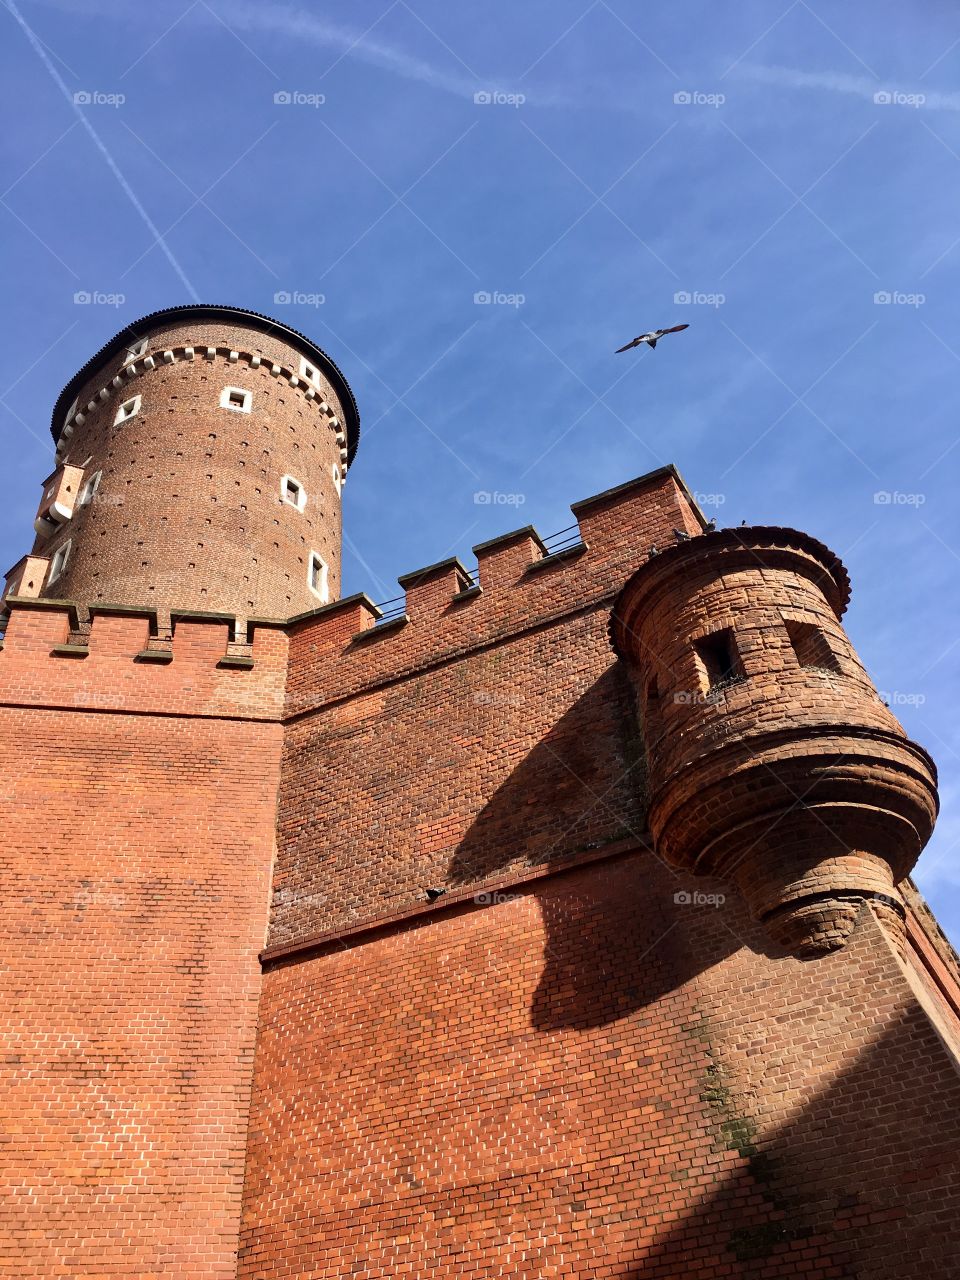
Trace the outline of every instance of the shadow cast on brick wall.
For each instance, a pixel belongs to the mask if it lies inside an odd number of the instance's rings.
[[[482,885],[533,868],[562,872],[587,856],[599,857],[605,846],[633,847],[627,857],[596,862],[586,874],[573,871],[533,882],[522,891],[537,897],[545,926],[544,967],[531,1007],[531,1025],[542,1030],[586,1028],[610,1023],[646,1007],[744,945],[763,946],[738,911],[723,917],[694,905],[694,896],[729,898],[729,888],[677,875],[653,854],[645,824],[645,768],[641,735],[629,731],[635,720],[626,673],[618,663],[602,675],[519,761],[467,830],[450,865],[446,884],[454,889],[477,885],[479,896],[497,900],[497,894],[484,895]]]
[[[826,1084],[786,1123],[760,1141],[748,1121],[731,1114],[720,1128],[720,1143],[738,1151],[741,1159],[696,1208],[618,1273],[625,1280],[675,1280],[679,1277],[729,1276],[734,1280],[778,1280],[785,1275],[891,1280],[923,1275],[924,1280],[956,1280],[960,1255],[960,1080],[923,1009],[915,1004],[858,1053],[849,1068]]]

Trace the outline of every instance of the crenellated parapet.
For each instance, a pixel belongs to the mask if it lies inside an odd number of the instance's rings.
[[[9,595],[4,601],[4,633],[0,648],[0,704],[8,706],[58,708],[75,712],[125,712],[168,716],[280,721],[283,713],[289,641],[282,625],[261,626],[244,634],[233,617],[197,611],[175,614],[167,621],[153,609],[106,605],[93,608],[86,622],[71,601]]]
[[[469,652],[494,647],[508,637],[550,627],[563,618],[610,606],[614,587],[653,543],[673,537],[673,528],[699,533],[705,523],[676,469],[670,465],[571,506],[578,530],[565,538],[564,549],[554,552],[532,526],[517,529],[473,547],[478,568],[470,570],[456,556],[399,577],[403,592],[387,615],[364,595],[352,596],[290,621],[291,652],[288,714],[303,714],[365,690],[446,664]]]
[[[903,903],[895,886],[910,872],[930,834],[937,811],[936,772],[928,754],[911,741],[875,691],[840,622],[849,596],[849,581],[840,560],[816,540],[794,530],[762,527],[724,530],[681,542],[648,559],[620,591],[612,614],[614,648],[628,663],[635,682],[649,765],[649,824],[659,854],[674,868],[733,880],[773,938],[792,951],[814,955],[843,945],[864,902],[868,902],[902,945]]]

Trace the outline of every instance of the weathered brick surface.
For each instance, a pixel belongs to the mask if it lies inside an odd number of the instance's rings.
[[[605,611],[593,611],[325,708],[288,725],[280,797],[271,945],[285,943],[424,901],[426,887],[478,885],[508,872],[561,862],[573,852],[644,830],[637,783],[643,781],[640,745],[629,737],[629,690],[608,649]]]
[[[134,613],[96,615],[88,631],[77,638],[67,609],[24,607],[13,601],[0,659],[0,699],[8,704],[53,706],[237,719],[278,720],[283,711],[288,641],[282,629],[255,628],[251,646],[243,646],[254,662],[251,670],[222,666],[231,649],[231,623],[188,618],[177,622],[171,638],[159,644],[151,640],[151,617]],[[151,645],[170,658],[169,664],[140,660]],[[77,642],[73,656],[57,651],[68,643],[72,635]]]
[[[642,755],[623,672],[615,662],[607,636],[610,592],[653,541],[671,539],[673,528],[694,517],[673,473],[665,471],[578,510],[585,552],[543,564],[533,539],[525,535],[479,549],[481,593],[457,599],[455,569],[435,571],[407,588],[408,626],[379,635],[363,627],[365,608],[351,601],[292,628],[286,735],[271,946],[423,901],[426,887],[477,884],[507,871],[562,861],[573,852],[644,831]]]
[[[911,743],[873,688],[839,622],[849,590],[845,572],[832,553],[804,535],[789,530],[740,528],[694,539],[649,561],[631,578],[614,605],[613,639],[634,675],[650,764],[650,825],[659,852],[671,865],[732,878],[779,941],[797,950],[828,950],[843,943],[866,895],[877,899],[877,912],[903,949],[902,907],[894,886],[911,870],[932,829],[937,810],[935,769],[924,751]]]
[[[329,565],[330,599],[337,597],[340,582],[341,500],[332,471],[342,466],[337,432],[321,405],[328,405],[342,427],[344,410],[329,382],[321,374],[313,385],[318,396],[307,399],[308,384],[289,385],[301,366],[298,350],[252,325],[166,321],[150,332],[148,353],[133,365],[137,375],[127,378],[123,354],[115,356],[86,383],[79,397],[81,412],[92,397],[96,406],[64,442],[63,461],[82,467],[84,478],[103,471],[95,497],[50,536],[39,536],[34,551],[50,558],[69,538],[71,548],[65,571],[43,594],[89,603],[108,602],[167,608],[221,610],[236,614],[287,618],[319,604],[306,585],[309,553],[316,550]],[[280,500],[281,478],[288,473],[301,482],[308,496],[303,512]],[[252,392],[250,414],[220,407],[221,390],[228,385]],[[141,410],[128,421],[114,425],[119,405],[140,395]],[[177,354],[174,363],[164,363],[164,350]]]
[[[889,813],[913,809],[900,727],[879,703],[838,621],[844,586],[836,564],[784,574],[784,561],[689,574],[681,591],[635,620],[653,651],[676,660],[680,691],[702,674],[690,646],[721,619],[736,627],[746,681],[720,703],[686,698],[653,708],[608,644],[611,603],[652,547],[699,562],[712,538],[674,550],[674,529],[699,536],[702,523],[672,468],[574,506],[584,545],[552,558],[530,528],[477,547],[479,590],[453,560],[405,576],[406,621],[378,629],[376,609],[360,595],[280,626],[255,618],[249,639],[206,610],[287,617],[315,603],[285,582],[309,539],[339,576],[339,501],[322,489],[343,444],[317,403],[254,360],[295,367],[297,352],[250,324],[168,322],[154,337],[178,358],[146,367],[90,409],[64,442],[69,465],[104,469],[102,498],[66,522],[76,548],[54,602],[38,598],[39,560],[21,564],[0,659],[0,764],[4,804],[4,1078],[0,1086],[0,1275],[65,1280],[175,1276],[253,1280],[478,1276],[889,1280],[911,1259],[933,1280],[950,1275],[957,1244],[958,1078],[949,1046],[960,1043],[958,968],[911,890],[899,935],[896,898],[814,907],[847,946],[807,963],[772,945],[731,885],[671,870],[649,845],[665,777],[677,782],[678,840],[705,847],[733,809],[751,820],[778,800],[757,778],[767,750],[791,786],[824,772],[853,801],[881,780]],[[879,892],[908,866],[836,829],[833,865]],[[781,849],[770,839],[744,888],[754,910],[785,888]],[[278,502],[283,472],[321,496],[303,517]],[[223,384],[252,389],[255,414],[231,415],[216,404]],[[142,394],[142,414],[113,431],[116,397]],[[72,471],[51,482],[67,507],[79,477]],[[114,371],[95,369],[79,398],[90,400]],[[875,820],[861,804],[857,832],[875,835]]]
[[[735,898],[718,907],[675,902],[677,879],[643,852],[549,878],[487,906],[460,906],[365,938],[333,940],[318,953],[278,963],[265,974],[248,1161],[240,1270],[242,1279],[492,1275],[641,1278],[810,1276],[874,1280],[903,1276],[905,1256],[916,1260],[918,1274],[945,1279],[955,1274],[960,1147],[960,1079],[883,935],[866,913],[847,948],[812,965],[771,950]],[[679,881],[690,894],[724,885]]]
[[[212,1280],[233,1276],[260,969],[256,955],[265,938],[282,731],[274,713],[282,698],[283,651],[276,652],[276,632],[264,632],[263,662],[250,671],[216,670],[226,644],[226,626],[184,623],[175,636],[173,663],[157,669],[133,662],[147,631],[144,618],[97,618],[86,659],[51,656],[51,645],[67,638],[66,612],[14,609],[0,660],[0,772],[5,834],[0,852],[4,891],[0,1021],[4,1027],[0,1103],[0,1274],[30,1280],[181,1275]]]

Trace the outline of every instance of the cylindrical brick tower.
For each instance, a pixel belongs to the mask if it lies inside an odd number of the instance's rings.
[[[935,768],[927,753],[908,740],[900,724],[882,703],[839,622],[849,597],[849,581],[840,560],[818,541],[794,530],[756,527],[706,533],[653,555],[625,585],[614,606],[610,633],[636,684],[649,764],[649,823],[658,854],[674,868],[732,880],[775,941],[798,954],[816,954],[842,946],[866,900],[900,945],[903,910],[896,884],[909,873],[931,832],[937,809]]]
[[[83,606],[105,603],[156,607],[159,611],[200,610],[284,619],[336,599],[341,585],[341,488],[358,443],[359,417],[350,387],[333,361],[306,337],[278,322],[252,312],[223,306],[191,305],[153,313],[119,333],[73,377],[56,402],[52,424],[59,466],[46,484],[36,524],[37,539],[28,564],[44,576],[34,594],[72,600]]]

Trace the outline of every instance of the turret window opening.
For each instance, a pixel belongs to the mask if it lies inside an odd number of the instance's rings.
[[[127,348],[124,365],[128,364],[142,356],[146,353],[148,345],[148,338],[143,338]]]
[[[224,387],[221,393],[220,400],[220,406],[236,412],[250,413],[252,405],[252,393],[241,388],[233,387]]]
[[[309,382],[315,384],[319,384],[320,377],[319,372],[315,366],[305,359],[301,357],[300,366],[300,376]]]
[[[317,552],[313,551],[309,556],[307,579],[309,589],[317,597],[321,604],[329,603],[329,573],[327,564]]]
[[[51,560],[48,578],[48,585],[52,585],[62,574],[67,564],[69,558],[71,547],[71,540],[68,540],[55,552]]]
[[[78,497],[78,505],[82,507],[88,505],[93,499],[99,487],[102,477],[102,470],[96,472],[85,480],[80,490]]]
[[[115,416],[114,425],[119,425],[131,419],[139,412],[141,405],[141,397],[137,395],[121,403]]]
[[[281,497],[284,502],[294,507],[301,512],[305,509],[307,498],[306,491],[301,483],[290,475],[284,475],[281,481]]]
[[[839,674],[841,670],[839,663],[829,644],[827,637],[821,629],[814,624],[791,620],[784,621],[793,650],[800,666],[807,669],[833,674]]]
[[[713,633],[694,642],[695,650],[705,678],[706,690],[710,692],[718,691],[744,680],[745,676],[732,631],[728,628]]]

